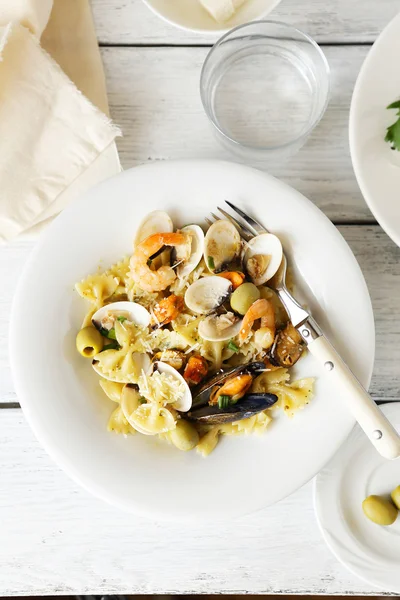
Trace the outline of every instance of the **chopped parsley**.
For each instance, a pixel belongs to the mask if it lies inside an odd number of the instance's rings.
[[[231,397],[228,395],[220,395],[218,399],[218,405],[220,409],[224,409],[228,408],[231,402]]]
[[[99,330],[101,334],[102,335],[107,338],[112,340],[116,340],[116,338],[115,329],[113,328],[109,329],[111,330],[106,330],[108,329],[102,327]]]
[[[140,405],[147,403],[147,401],[145,397],[144,396],[140,396],[138,400],[139,404],[142,404]]]
[[[212,256],[208,256],[207,259],[208,268],[212,270],[215,269],[215,265],[214,258]]]
[[[239,352],[239,348],[235,343],[233,340],[230,340],[227,346],[228,349],[236,353]]]
[[[109,350],[118,350],[121,348],[117,341],[114,341],[108,344],[103,347],[102,351]]]
[[[117,322],[118,320],[121,324],[122,323],[127,320],[127,317],[126,317],[122,315],[121,315],[117,317]]]
[[[387,132],[385,137],[385,141],[389,143],[392,149],[395,150],[400,151],[400,100],[394,102],[387,106],[389,110],[393,109],[397,111],[396,115],[397,119],[392,125],[387,128]]]

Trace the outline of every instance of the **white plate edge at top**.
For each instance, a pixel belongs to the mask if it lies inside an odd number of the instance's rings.
[[[391,34],[392,30],[398,30],[400,36],[400,11],[388,24],[379,35],[366,56],[360,70],[354,87],[350,105],[349,120],[349,142],[351,158],[354,171],[359,187],[366,203],[371,212],[381,226],[390,238],[400,247],[400,231],[397,232],[381,210],[379,205],[371,195],[365,182],[362,173],[362,169],[356,148],[355,117],[355,111],[357,110],[362,87],[364,84],[364,78],[367,76],[370,63],[380,51],[382,44],[386,42],[386,37]],[[382,111],[386,110],[386,106],[382,106]],[[384,129],[381,137],[385,135]]]

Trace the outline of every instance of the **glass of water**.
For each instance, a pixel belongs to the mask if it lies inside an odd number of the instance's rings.
[[[323,52],[314,40],[294,27],[275,21],[258,21],[239,26],[222,37],[209,52],[202,69],[200,87],[203,106],[219,138],[227,148],[245,160],[253,159],[268,163],[283,159],[299,150],[324,114],[329,98],[329,66]]]

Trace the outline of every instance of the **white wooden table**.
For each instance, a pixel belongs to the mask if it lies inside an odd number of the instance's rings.
[[[352,576],[335,560],[321,539],[314,517],[311,483],[279,504],[256,515],[218,526],[185,527],[148,521],[119,512],[85,493],[54,465],[35,440],[19,408],[8,365],[7,330],[12,298],[19,273],[32,247],[28,242],[0,248],[0,571],[0,595],[75,593],[246,593],[372,594],[380,592]],[[376,319],[377,349],[372,392],[378,400],[399,400],[400,324],[400,251],[375,223],[360,194],[349,158],[347,127],[350,97],[359,67],[377,35],[399,8],[398,0],[283,0],[272,17],[297,25],[321,43],[332,68],[332,98],[324,119],[302,152],[274,173],[313,200],[338,226],[360,262],[371,293]],[[229,157],[216,143],[202,111],[198,90],[199,69],[213,40],[182,32],[159,21],[139,0],[91,0],[107,76],[112,114],[125,133],[118,146],[124,168],[148,161],[184,157]]]

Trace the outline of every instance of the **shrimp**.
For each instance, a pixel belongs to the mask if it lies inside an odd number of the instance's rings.
[[[275,331],[276,327],[275,322],[275,314],[273,305],[271,301],[264,299],[257,299],[250,307],[243,318],[242,327],[239,334],[239,339],[241,343],[245,342],[249,336],[255,321],[261,318],[261,328],[270,330],[272,341],[275,336]]]
[[[150,258],[161,250],[165,246],[178,246],[186,242],[185,234],[177,233],[157,233],[150,236],[138,244],[135,249],[130,261],[130,269],[132,277],[135,280],[139,287],[148,292],[156,292],[165,290],[173,283],[176,278],[176,274],[170,265],[164,265],[154,271],[150,269],[148,262]]]

